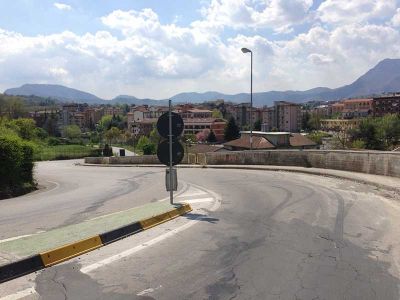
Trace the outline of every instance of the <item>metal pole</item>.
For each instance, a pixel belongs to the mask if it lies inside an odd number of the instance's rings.
[[[252,137],[253,125],[252,110],[253,104],[252,81],[252,77],[253,59],[253,53],[251,50],[250,54],[251,52],[251,93],[250,98],[251,96],[250,107],[250,150],[252,150],[253,146],[253,141]]]
[[[171,100],[169,100],[169,176],[170,194],[170,204],[173,204],[173,187],[172,160],[172,121],[171,104]]]

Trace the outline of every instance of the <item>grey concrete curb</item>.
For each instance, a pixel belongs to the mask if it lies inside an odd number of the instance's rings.
[[[323,170],[319,170],[296,167],[288,166],[277,166],[255,165],[254,166],[248,165],[244,166],[236,165],[177,165],[176,168],[196,168],[221,169],[252,170],[286,172],[307,174],[342,179],[348,180],[359,183],[371,185],[381,189],[392,191],[400,194],[400,187],[395,187],[391,185],[386,184],[378,183],[376,181],[359,178],[356,178],[350,174],[366,174],[364,173],[360,173],[345,171],[329,169]],[[84,166],[103,167],[166,167],[160,164],[154,165],[139,164],[135,165],[117,164],[113,165],[109,164],[95,164],[77,163],[76,165]],[[349,174],[335,174],[335,172],[346,172],[351,173]],[[367,174],[365,175],[380,176],[385,177],[382,175]]]

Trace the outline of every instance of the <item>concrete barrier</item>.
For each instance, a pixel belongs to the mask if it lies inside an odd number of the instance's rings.
[[[211,165],[267,165],[308,167],[331,169],[389,176],[400,177],[400,153],[396,152],[370,151],[323,150],[271,150],[269,151],[260,151],[220,152],[214,152],[206,153],[206,164]]]
[[[265,151],[238,151],[214,152],[194,154],[189,154],[189,164],[196,163],[202,165],[266,165],[307,167],[331,169],[397,177],[400,177],[400,152],[367,151],[327,150],[269,150]],[[144,156],[116,157],[89,157],[85,158],[85,163],[92,164],[160,164],[156,155],[146,155]],[[186,154],[181,164],[187,164],[188,160]]]

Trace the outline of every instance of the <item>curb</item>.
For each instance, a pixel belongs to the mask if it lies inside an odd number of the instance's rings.
[[[190,204],[183,204],[165,213],[132,223],[126,225],[88,238],[53,249],[1,266],[0,267],[0,283],[8,281],[60,263],[77,256],[81,255],[126,237],[140,232],[146,230],[192,211]]]

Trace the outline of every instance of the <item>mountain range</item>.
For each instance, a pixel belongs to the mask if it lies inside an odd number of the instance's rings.
[[[253,93],[253,101],[256,106],[268,105],[269,106],[275,101],[284,100],[299,103],[311,100],[336,100],[346,98],[376,95],[384,93],[396,92],[400,91],[400,59],[384,59],[371,69],[352,83],[338,88],[332,89],[325,87],[319,87],[303,91],[273,91]],[[166,105],[168,100],[142,99],[127,95],[120,95],[111,100],[106,100],[89,93],[60,85],[44,84],[26,84],[16,88],[7,89],[4,93],[10,95],[22,95],[26,96],[33,95],[41,97],[56,99],[63,102],[72,102],[94,104],[111,104],[122,103],[140,105]],[[197,103],[219,99],[236,103],[245,102],[249,102],[250,97],[249,93],[243,93],[231,95],[212,91],[203,93],[189,92],[175,95],[170,99],[175,103]]]

